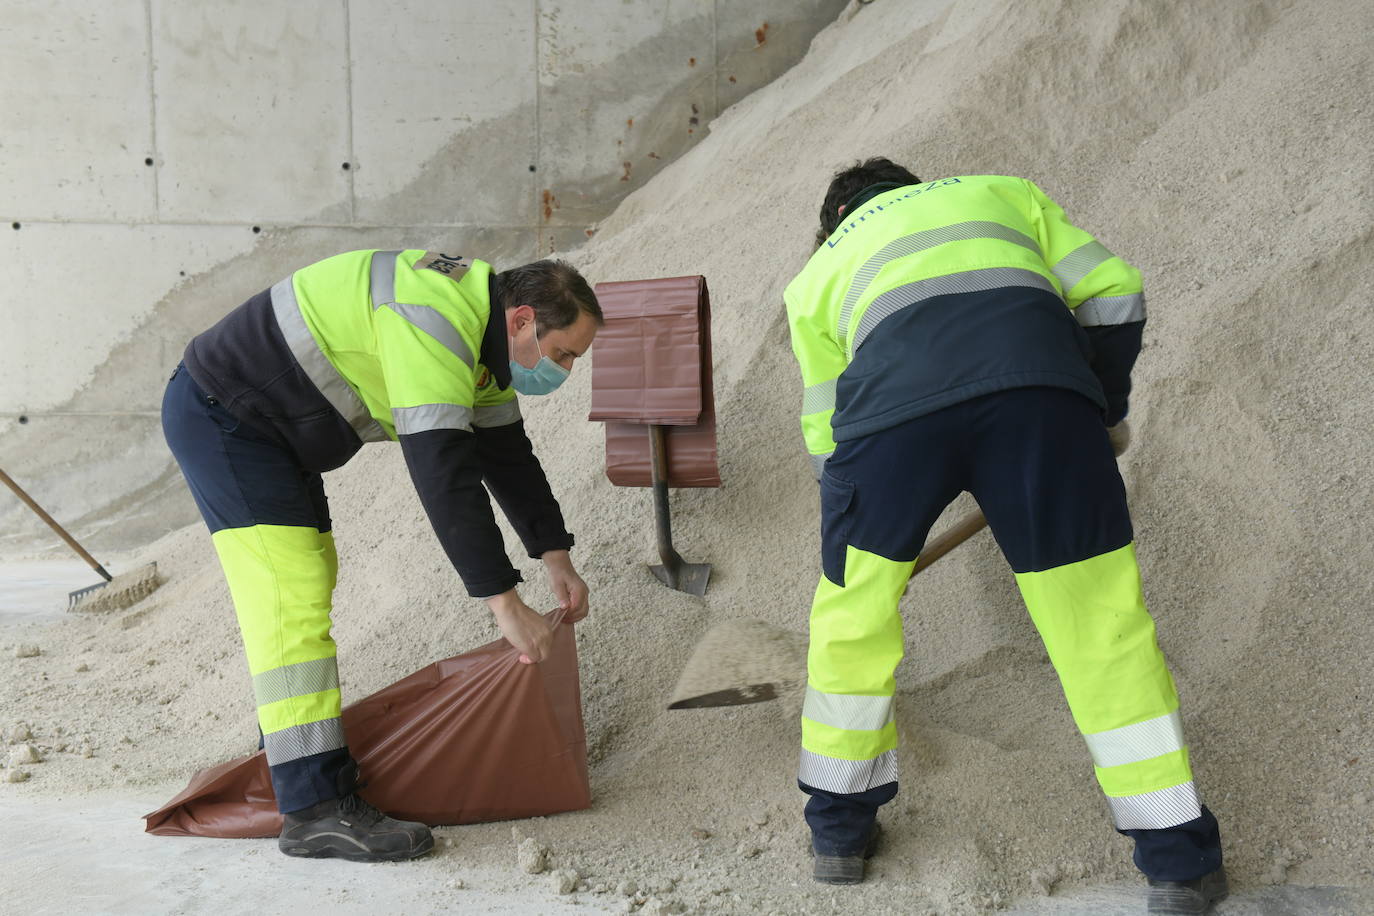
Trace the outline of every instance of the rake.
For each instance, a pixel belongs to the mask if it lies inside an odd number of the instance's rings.
[[[125,574],[113,576],[7,474],[0,469],[0,478],[16,495],[63,539],[105,581],[69,593],[68,611],[79,609],[92,611],[117,610],[129,607],[146,597],[160,585],[155,563],[150,563]]]

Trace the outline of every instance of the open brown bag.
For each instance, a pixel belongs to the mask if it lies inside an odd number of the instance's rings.
[[[590,794],[574,630],[557,611],[547,615],[555,625],[551,656],[539,665],[520,665],[517,651],[504,639],[432,664],[343,709],[342,718],[348,745],[366,783],[360,795],[379,809],[397,818],[439,825],[532,817],[590,807]],[[281,828],[265,755],[263,751],[197,772],[185,790],[146,818],[148,833],[172,836],[277,837]]]
[[[616,486],[648,487],[653,484],[648,424],[663,425],[668,467],[667,484],[674,488],[720,486],[713,391],[709,294],[704,276],[680,277],[598,283],[595,290],[606,320],[593,349],[593,381],[591,421],[605,421],[607,477]]]

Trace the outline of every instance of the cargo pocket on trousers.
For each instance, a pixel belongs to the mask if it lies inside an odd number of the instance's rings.
[[[823,573],[826,579],[843,588],[846,555],[852,526],[851,506],[853,502],[855,483],[834,476],[828,471],[824,471],[820,480],[821,518],[821,548]]]

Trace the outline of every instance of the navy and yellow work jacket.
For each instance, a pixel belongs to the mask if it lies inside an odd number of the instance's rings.
[[[1126,416],[1131,371],[1140,348],[1145,315],[1140,273],[1066,218],[1063,211],[1028,179],[1000,176],[962,176],[887,190],[855,206],[784,291],[791,337],[804,382],[801,428],[817,477],[837,442],[859,437],[974,397],[1014,387],[1049,386],[1074,390],[1098,403],[1109,426]]]
[[[495,299],[492,267],[484,262],[413,249],[401,251],[354,250],[303,268],[245,303],[189,343],[183,361],[195,382],[241,420],[291,450],[305,471],[322,472],[342,466],[366,442],[399,440],[412,480],[444,549],[473,596],[484,597],[507,591],[521,579],[506,555],[483,481],[502,507],[532,557],[573,545],[559,508],[525,431],[510,376],[505,325]]]

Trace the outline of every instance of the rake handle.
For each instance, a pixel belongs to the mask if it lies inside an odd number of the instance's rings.
[[[107,582],[112,580],[112,576],[55,520],[10,477],[0,469],[0,479],[32,510],[45,522],[84,560]]]

